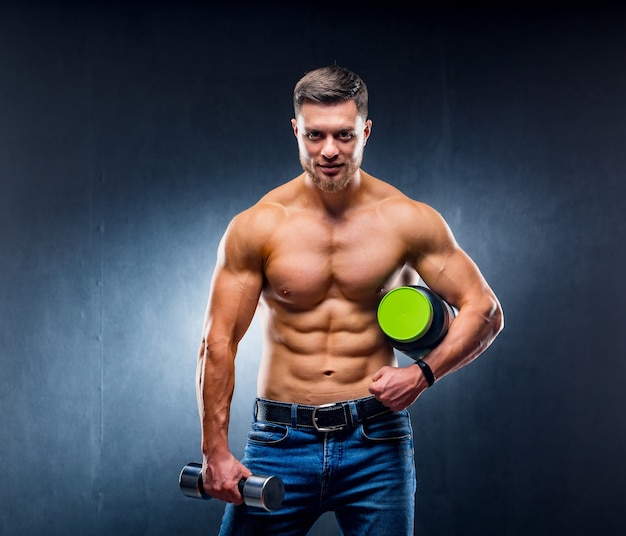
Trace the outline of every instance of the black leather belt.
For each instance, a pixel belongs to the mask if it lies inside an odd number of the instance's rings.
[[[354,427],[361,423],[392,411],[372,396],[351,401],[346,401],[316,406],[310,406],[278,402],[262,399],[256,399],[256,420],[279,424],[314,429],[321,432],[339,431],[349,427]],[[352,404],[356,409],[356,420],[352,413]]]

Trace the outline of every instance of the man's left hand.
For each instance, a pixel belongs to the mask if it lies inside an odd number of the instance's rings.
[[[428,386],[418,366],[410,366],[402,368],[387,366],[383,366],[372,378],[372,382],[369,387],[369,391],[381,402],[393,411],[399,411],[407,408],[416,401],[419,396]]]

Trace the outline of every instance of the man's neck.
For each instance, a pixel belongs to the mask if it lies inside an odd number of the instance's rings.
[[[355,175],[345,188],[339,191],[331,192],[327,192],[322,190],[311,181],[309,177],[305,174],[304,180],[307,188],[312,194],[312,196],[329,216],[335,218],[341,217],[348,210],[357,203],[362,181],[362,173],[359,168]]]

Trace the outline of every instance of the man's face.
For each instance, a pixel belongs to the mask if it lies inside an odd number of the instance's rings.
[[[371,120],[365,120],[357,114],[357,107],[353,100],[330,104],[311,102],[303,103],[297,118],[292,120],[292,126],[298,142],[300,161],[304,170],[313,183],[325,192],[336,192],[344,189],[356,175],[362,162],[363,150],[371,130]]]

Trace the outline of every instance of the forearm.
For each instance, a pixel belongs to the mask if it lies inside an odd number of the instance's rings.
[[[234,358],[224,345],[210,345],[203,341],[200,348],[196,378],[197,399],[201,428],[201,447],[203,456],[208,457],[218,455],[229,451],[228,442],[228,433],[230,409],[234,388],[234,379],[235,373]]]
[[[491,292],[486,292],[480,300],[471,302],[461,307],[446,336],[438,347],[432,350],[425,360],[429,365],[438,379],[467,365],[487,349],[503,328],[503,314],[499,302]]]

